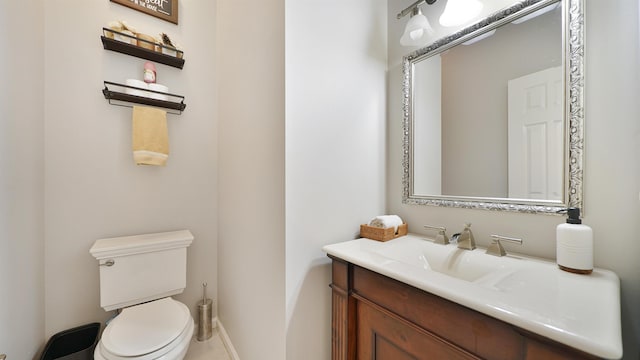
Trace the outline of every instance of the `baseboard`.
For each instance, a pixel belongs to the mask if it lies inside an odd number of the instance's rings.
[[[216,317],[215,319],[217,324],[217,328],[220,335],[222,341],[228,353],[232,360],[240,360],[240,359],[222,323]]]

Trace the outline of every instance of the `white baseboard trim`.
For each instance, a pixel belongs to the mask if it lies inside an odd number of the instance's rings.
[[[222,341],[228,353],[232,360],[240,360],[240,359],[222,323],[216,318],[217,328],[220,335]]]

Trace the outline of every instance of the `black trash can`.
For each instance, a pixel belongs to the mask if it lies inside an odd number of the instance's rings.
[[[56,359],[65,360],[93,360],[93,352],[98,341],[98,337],[100,329],[100,323],[93,323],[77,327],[60,332],[52,336],[47,343],[40,360],[52,360]]]

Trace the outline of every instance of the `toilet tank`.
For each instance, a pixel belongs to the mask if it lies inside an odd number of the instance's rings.
[[[187,230],[101,239],[97,240],[91,248],[90,253],[98,260],[100,277],[100,306],[109,311],[181,293],[186,286],[186,275],[187,247],[193,242],[193,235]]]

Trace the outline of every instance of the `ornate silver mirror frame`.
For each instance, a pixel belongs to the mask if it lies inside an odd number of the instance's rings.
[[[443,38],[426,47],[417,50],[403,58],[403,203],[408,204],[509,211],[532,213],[555,214],[557,210],[571,206],[583,208],[583,159],[584,137],[584,0],[562,0],[563,12],[563,55],[565,103],[564,117],[565,121],[565,159],[564,196],[562,202],[520,199],[417,195],[413,194],[412,177],[412,122],[413,104],[412,93],[413,65],[415,61],[446,50],[483,33],[493,30],[518,18],[558,1],[559,0],[524,0],[510,7],[497,12],[482,20],[449,36]]]

